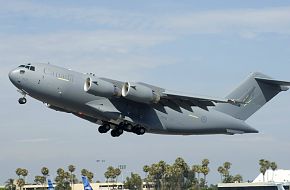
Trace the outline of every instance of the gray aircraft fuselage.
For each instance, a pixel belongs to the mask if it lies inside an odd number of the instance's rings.
[[[12,70],[9,74],[10,81],[25,95],[28,95],[46,104],[51,108],[60,111],[71,113],[77,116],[100,125],[107,124],[112,129],[118,128],[121,124],[128,123],[134,126],[143,127],[147,133],[182,135],[205,134],[228,134],[257,133],[258,131],[246,124],[244,120],[236,118],[231,115],[225,113],[214,107],[209,107],[208,109],[204,109],[198,106],[192,106],[188,109],[181,106],[169,106],[158,103],[146,104],[129,100],[124,97],[103,97],[90,94],[84,90],[84,84],[88,77],[97,78],[94,74],[85,74],[49,64],[27,64]]]

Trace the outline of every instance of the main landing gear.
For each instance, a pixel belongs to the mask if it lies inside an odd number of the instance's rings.
[[[103,134],[103,133],[107,133],[111,128],[112,126],[111,134],[112,137],[118,137],[123,134],[124,131],[129,132],[130,132],[134,133],[138,135],[142,135],[145,134],[146,130],[145,128],[138,125],[134,126],[132,124],[128,123],[122,123],[118,125],[115,125],[111,126],[110,124],[105,124],[101,125],[98,129],[99,132]]]

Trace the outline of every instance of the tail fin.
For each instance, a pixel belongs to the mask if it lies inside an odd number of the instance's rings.
[[[52,183],[50,179],[48,179],[48,190],[54,190],[53,184]]]
[[[82,181],[84,186],[84,190],[93,190],[92,187],[91,187],[89,182],[86,176],[82,176]]]
[[[225,98],[230,99],[234,99],[245,103],[238,106],[227,104],[219,104],[214,108],[218,111],[225,113],[234,117],[241,120],[246,120],[281,91],[287,91],[289,88],[286,86],[290,86],[290,82],[274,80],[268,76],[261,73],[252,73],[246,80],[231,93]]]

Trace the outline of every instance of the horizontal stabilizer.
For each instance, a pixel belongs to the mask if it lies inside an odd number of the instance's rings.
[[[256,77],[255,78],[257,81],[272,85],[276,85],[280,86],[282,91],[285,91],[289,89],[290,88],[285,87],[288,86],[290,86],[290,82],[286,81],[283,81],[266,78]],[[282,88],[283,87],[285,88]]]

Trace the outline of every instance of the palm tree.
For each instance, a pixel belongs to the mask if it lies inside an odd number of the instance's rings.
[[[22,168],[17,168],[15,172],[18,177],[19,180],[22,174]]]
[[[263,177],[263,182],[265,182],[265,174],[267,170],[266,167],[262,166],[260,168],[260,172],[262,173]]]
[[[44,181],[43,184],[43,190],[45,188],[44,185],[46,183],[47,177],[49,174],[49,169],[46,167],[42,167],[41,172],[43,176]]]
[[[270,168],[270,161],[266,160],[265,161],[265,165],[266,171],[268,171]],[[267,177],[267,181],[269,181],[268,176],[269,172],[267,172]]]
[[[223,168],[225,167],[219,166],[217,170],[220,174],[221,179],[221,183],[223,181],[223,177],[225,169]]]
[[[234,175],[233,182],[236,182],[241,183],[243,180],[242,176],[239,174],[238,173],[235,177]]]
[[[45,177],[45,181],[46,179],[49,174],[49,169],[47,167],[43,167],[41,170],[42,175]]]
[[[203,158],[202,163],[203,168],[204,166],[208,166],[210,162],[209,161],[208,159],[204,159]]]
[[[206,177],[208,174],[210,170],[209,167],[205,166],[204,165],[201,169],[202,174],[203,173],[204,177],[204,181],[205,185],[204,183],[205,186],[207,182],[206,181]]]
[[[273,171],[272,178],[272,182],[274,179],[273,180],[274,177],[274,173],[277,168],[277,164],[275,162],[271,162],[270,166]]]
[[[21,178],[17,180],[17,184],[20,188],[20,190],[22,189],[22,188],[25,184],[24,179]]]
[[[74,180],[74,176],[73,173],[75,170],[76,169],[74,165],[70,165],[69,164],[68,169],[71,174],[71,185],[73,189]]]
[[[200,183],[200,173],[202,173],[202,166],[198,165],[197,167],[197,171],[196,171],[198,174],[198,183]]]
[[[229,162],[225,162],[223,165],[223,167],[227,170],[229,170],[230,169],[232,164]]]
[[[45,183],[45,179],[44,176],[35,176],[34,182],[37,184],[44,184]]]
[[[15,190],[15,188],[16,188],[14,183],[14,179],[10,178],[5,182],[5,189],[11,190]]]
[[[149,190],[150,190],[150,186],[148,184],[148,173],[150,169],[151,168],[147,165],[146,164],[143,168],[143,170],[146,174],[145,181],[146,179],[146,185],[148,189],[148,185],[149,186]]]
[[[25,178],[26,178],[28,174],[28,170],[26,169],[22,169],[21,174],[24,178],[24,182],[25,182]]]

